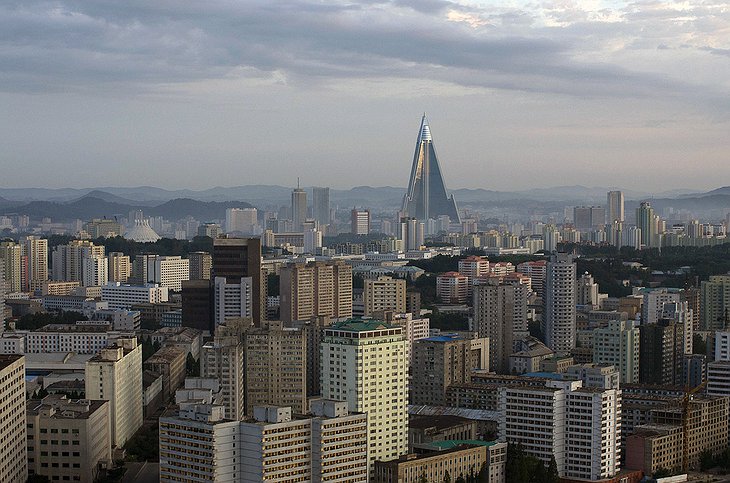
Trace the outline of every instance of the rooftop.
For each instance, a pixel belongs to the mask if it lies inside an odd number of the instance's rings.
[[[469,422],[471,420],[460,416],[444,414],[445,415],[424,415],[412,414],[409,418],[409,428],[414,429],[420,429],[435,428],[439,430],[462,425]]]
[[[357,319],[353,318],[340,322],[338,322],[329,327],[329,329],[338,330],[359,332],[393,328],[391,325],[385,322],[373,319]]]
[[[483,446],[488,447],[493,446],[499,442],[495,441],[469,440],[448,440],[444,441],[436,441],[429,443],[429,445],[437,447],[442,450],[451,449],[455,447],[464,445],[475,446]]]
[[[4,369],[10,365],[14,363],[23,356],[21,355],[12,354],[8,354],[6,355],[0,355],[0,370]]]

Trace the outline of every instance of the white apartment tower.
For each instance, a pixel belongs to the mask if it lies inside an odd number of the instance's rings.
[[[544,295],[543,330],[546,340],[546,345],[556,352],[567,352],[575,348],[576,342],[576,265],[573,260],[573,256],[569,254],[559,253],[552,256],[547,265]]]
[[[84,259],[95,257],[104,257],[105,253],[105,247],[97,245],[90,241],[86,240],[72,240],[66,245],[59,245],[54,248],[52,255],[53,280],[62,281],[77,281],[82,282],[84,273]]]
[[[375,460],[387,461],[395,459],[408,452],[408,416],[407,409],[408,399],[406,343],[401,327],[391,326],[380,321],[351,319],[325,328],[321,345],[321,374],[322,396],[328,399],[347,401],[349,411],[368,414],[368,454],[371,471]]]
[[[611,225],[614,221],[625,222],[624,203],[624,195],[622,191],[609,191],[607,194],[607,200],[606,223]]]
[[[226,277],[215,277],[214,284],[214,320],[216,325],[224,324],[227,319],[252,317],[253,303],[252,295],[253,283],[251,277],[242,277],[239,283],[229,283]]]
[[[82,285],[86,287],[93,287],[105,285],[108,281],[108,262],[106,258],[98,255],[83,258],[82,263],[83,268],[82,277]]]
[[[109,281],[126,283],[131,273],[131,266],[130,257],[120,252],[110,252],[107,257],[108,261],[108,277]]]
[[[22,289],[22,246],[13,242],[0,242],[0,261],[4,261],[4,275],[8,292],[20,292]]]
[[[239,420],[245,416],[244,381],[244,350],[241,335],[245,327],[242,321],[230,321],[225,324],[216,326],[214,340],[205,344],[202,348],[200,360],[201,364],[201,377],[217,379],[221,387],[222,404],[225,408],[225,415],[226,419]]]
[[[0,481],[11,483],[24,483],[28,477],[27,444],[26,410],[25,367],[25,358],[21,355],[0,355],[0,402],[0,419],[2,423],[0,435],[2,439],[2,445],[0,445]]]
[[[85,384],[86,398],[97,400],[108,400],[110,404],[110,412],[112,436],[112,445],[121,448],[141,426],[143,422],[142,354],[142,348],[137,343],[136,336],[127,339],[121,338],[117,340],[115,345],[103,349],[86,363],[85,376]]]
[[[32,291],[37,289],[41,289],[44,281],[48,280],[48,241],[35,236],[26,236],[23,242],[24,254],[27,258],[27,283],[23,290],[26,291]]]

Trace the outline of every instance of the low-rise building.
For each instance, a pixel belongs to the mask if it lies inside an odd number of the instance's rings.
[[[146,360],[143,364],[143,369],[151,371],[162,376],[163,396],[163,401],[167,401],[174,395],[177,388],[181,386],[185,380],[186,370],[186,353],[182,350],[173,346],[166,346],[161,348]]]

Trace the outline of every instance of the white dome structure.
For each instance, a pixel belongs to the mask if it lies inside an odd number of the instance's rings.
[[[124,238],[143,243],[159,241],[160,237],[150,226],[148,220],[144,219],[145,220],[136,219],[133,227],[124,234]]]

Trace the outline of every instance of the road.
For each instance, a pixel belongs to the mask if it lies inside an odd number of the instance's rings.
[[[121,483],[157,483],[159,480],[159,463],[143,462],[145,463],[131,462],[126,462],[127,469]]]

